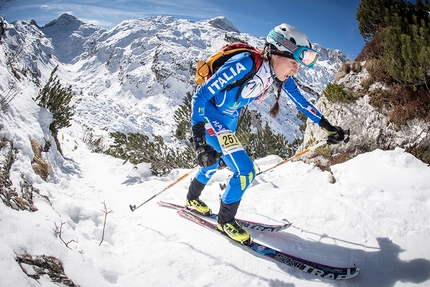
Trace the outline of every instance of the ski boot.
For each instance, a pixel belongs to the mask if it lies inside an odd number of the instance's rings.
[[[211,210],[210,209],[203,201],[198,198],[191,200],[187,199],[186,202],[186,206],[194,208],[197,212],[207,216],[211,214]]]
[[[246,244],[250,242],[250,234],[245,230],[234,220],[233,221],[223,224],[218,224],[217,227],[220,231],[225,233],[227,235],[233,240]]]

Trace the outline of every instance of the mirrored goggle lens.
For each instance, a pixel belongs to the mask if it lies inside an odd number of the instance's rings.
[[[315,61],[317,56],[318,56],[318,53],[314,51],[310,50],[304,50],[300,52],[299,58],[302,63],[307,66],[308,66],[312,65]]]

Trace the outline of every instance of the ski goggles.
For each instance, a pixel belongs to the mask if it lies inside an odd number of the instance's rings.
[[[294,58],[300,63],[310,68],[314,68],[314,66],[317,56],[319,55],[317,51],[314,50],[307,47],[299,46],[297,50],[293,53]]]
[[[274,32],[276,31],[271,31],[272,35],[270,35],[272,39],[276,39],[279,44],[290,51],[272,51],[272,53],[281,56],[294,59],[300,63],[300,64],[310,68],[314,68],[314,66],[316,59],[319,54],[318,52],[308,47],[304,46],[298,46],[293,43],[286,38],[280,33]]]

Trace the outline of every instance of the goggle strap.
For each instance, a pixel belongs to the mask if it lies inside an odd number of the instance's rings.
[[[288,58],[295,59],[293,54],[289,52],[285,51],[283,52],[275,50],[271,50],[273,51],[270,51],[270,53],[276,55]]]

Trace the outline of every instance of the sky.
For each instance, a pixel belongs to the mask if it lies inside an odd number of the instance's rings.
[[[67,0],[46,1],[34,0],[16,0],[9,5],[0,12],[10,24],[16,20],[27,20],[34,19],[38,25],[42,26],[57,18],[64,13],[68,13],[87,23],[93,23],[109,30],[124,20],[151,17],[149,16],[166,15],[181,19],[187,19],[195,21],[204,20],[219,16],[224,16],[233,23],[240,32],[247,33],[257,37],[265,37],[272,28],[282,23],[287,23],[301,30],[310,38],[311,42],[319,44],[326,48],[339,49],[352,60],[360,53],[364,45],[364,41],[359,32],[356,13],[360,0],[305,0],[301,1],[283,0],[270,1],[266,3],[259,0],[236,1],[224,0],[211,1],[205,0],[183,0],[179,1],[159,0],[114,1],[110,0],[83,0],[79,1]]]

